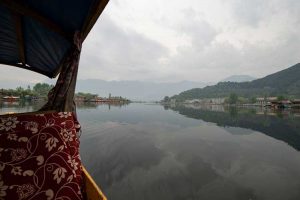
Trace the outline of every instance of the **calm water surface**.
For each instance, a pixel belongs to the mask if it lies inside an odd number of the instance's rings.
[[[288,111],[276,112],[257,109],[248,109],[226,108],[219,106],[204,107],[182,106],[164,107],[160,105],[148,104],[130,104],[123,106],[93,105],[81,105],[77,107],[78,116],[82,126],[81,145],[81,155],[83,163],[110,200],[182,200],[257,200],[300,200],[300,113],[295,111]],[[0,112],[16,111],[20,112],[29,111],[39,106],[23,105],[17,105],[11,106],[3,105]]]

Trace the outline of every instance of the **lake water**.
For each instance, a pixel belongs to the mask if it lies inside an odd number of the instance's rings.
[[[84,104],[78,106],[77,111],[79,120],[82,126],[81,143],[81,155],[83,163],[110,200],[225,200],[300,200],[300,112],[287,110],[278,112],[262,109],[228,108],[220,106],[163,106],[155,104],[133,104],[118,106]],[[30,111],[39,107],[30,105],[3,105],[0,111],[1,113],[10,111],[19,112]]]

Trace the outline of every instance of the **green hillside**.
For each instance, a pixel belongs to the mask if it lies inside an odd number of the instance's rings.
[[[222,97],[228,97],[232,93],[234,93],[241,97],[249,98],[253,97],[264,96],[284,96],[292,98],[300,98],[300,63],[297,64],[286,69],[259,79],[249,82],[236,83],[234,82],[221,82],[213,86],[208,86],[204,88],[196,88],[189,90],[183,92],[170,98],[178,100],[179,101],[183,101],[189,99],[209,98]]]

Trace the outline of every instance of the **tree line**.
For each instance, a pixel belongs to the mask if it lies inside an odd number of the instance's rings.
[[[15,89],[1,89],[1,94],[4,96],[17,96],[21,98],[32,97],[47,97],[48,92],[55,86],[45,83],[36,83],[32,88],[28,84],[27,88],[24,88],[20,86]]]

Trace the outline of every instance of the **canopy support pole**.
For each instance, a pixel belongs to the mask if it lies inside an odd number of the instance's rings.
[[[70,52],[63,62],[62,65],[63,67],[55,86],[48,94],[48,102],[39,110],[41,111],[54,110],[58,112],[68,112],[75,111],[76,106],[75,105],[74,98],[76,83],[78,68],[81,50],[82,38],[80,33],[76,32],[74,35],[74,42]]]

